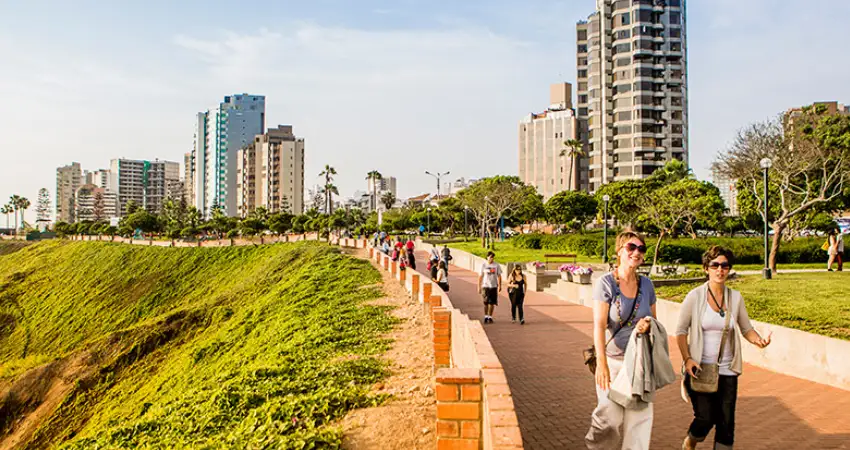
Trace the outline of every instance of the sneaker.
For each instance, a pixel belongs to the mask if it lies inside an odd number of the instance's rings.
[[[520,322],[521,325],[524,325],[525,321],[524,319],[521,319]]]
[[[511,320],[511,323],[515,323],[516,321],[515,317],[514,319],[513,317]]]

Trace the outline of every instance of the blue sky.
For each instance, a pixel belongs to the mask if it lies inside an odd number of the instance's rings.
[[[422,171],[451,171],[452,177],[478,177],[517,171],[517,122],[526,114],[547,107],[549,83],[575,80],[575,23],[593,11],[595,0],[524,1],[260,1],[241,4],[213,1],[61,2],[0,0],[0,137],[0,201],[17,192],[35,201],[40,186],[55,191],[55,167],[77,161],[87,169],[106,168],[111,157],[181,160],[192,144],[192,114],[212,106],[227,94],[246,92],[267,95],[267,126],[291,123],[307,143],[307,185],[314,184],[324,163],[335,165],[343,197],[365,188],[365,174],[372,169],[398,177],[399,196],[406,197],[433,189],[433,180]],[[850,10],[847,0],[690,0],[688,6],[690,164],[701,179],[716,154],[726,148],[738,129],[792,107],[823,100],[850,102],[846,23]]]

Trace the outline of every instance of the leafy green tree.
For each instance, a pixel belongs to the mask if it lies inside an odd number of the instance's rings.
[[[270,215],[267,222],[269,230],[270,230],[279,236],[291,230],[294,216],[286,211]]]
[[[126,216],[128,216],[138,211],[142,207],[134,200],[129,200],[125,205]]]
[[[597,211],[597,200],[592,196],[584,192],[578,191],[562,191],[550,198],[545,205],[546,214],[550,222],[565,225],[572,229],[582,232],[588,223],[590,223],[596,215]]]
[[[338,189],[333,183],[333,176],[337,174],[337,171],[331,166],[326,164],[323,170],[318,176],[325,176],[325,183],[322,189],[322,191],[325,197],[325,202],[326,206],[325,211],[326,214],[333,214],[333,195],[338,195]]]
[[[608,195],[610,199],[608,204],[609,212],[620,224],[629,225],[638,229],[644,228],[638,225],[640,220],[641,210],[640,203],[645,199],[656,189],[660,188],[660,184],[655,180],[650,181],[648,178],[640,180],[625,180],[617,181],[601,186],[595,194],[598,204],[603,204],[603,196]]]
[[[3,205],[0,209],[0,214],[4,214],[6,217],[6,228],[8,229],[10,225],[9,220],[9,215],[14,213],[15,211],[11,204],[5,204],[7,205]]]
[[[696,228],[699,223],[707,228],[716,230],[725,210],[725,205],[721,196],[718,188],[711,183],[706,181],[697,181],[689,178],[685,178],[697,191],[696,195],[692,198],[689,212],[684,219],[685,229],[691,236],[694,240],[696,237]]]
[[[659,230],[659,235],[656,242],[655,253],[653,257],[653,268],[657,264],[660,250],[664,237],[674,233],[690,217],[697,214],[701,207],[704,207],[702,187],[702,183],[694,179],[686,178],[672,183],[654,191],[647,197],[640,201],[641,212],[644,218]]]
[[[522,193],[523,201],[519,208],[505,217],[505,224],[512,227],[527,223],[536,222],[546,218],[546,213],[543,201],[543,196],[538,193],[535,187],[527,185],[522,187]]]
[[[508,216],[520,209],[525,199],[524,185],[518,177],[497,175],[489,178],[480,179],[467,188],[460,191],[457,195],[461,203],[469,208],[480,225],[480,234],[482,241],[482,246],[486,246],[486,236],[488,231],[495,230],[498,220],[502,217]]]
[[[152,234],[160,231],[160,223],[157,216],[150,213],[143,209],[137,209],[136,211],[123,219],[124,224],[131,230],[141,230],[143,233],[150,234],[152,239]]]
[[[769,158],[772,163],[769,172],[770,187],[768,191],[769,202],[779,206],[775,216],[764,217],[764,212],[760,212],[763,220],[768,222],[773,230],[769,267],[776,270],[776,259],[783,235],[792,225],[793,220],[803,218],[813,210],[824,210],[835,201],[843,199],[850,176],[850,117],[840,114],[829,114],[823,106],[813,106],[785,114],[776,119],[754,124],[740,131],[728,152],[721,154],[713,165],[714,170],[732,179],[739,180],[740,186],[746,188],[759,205],[763,202],[763,170],[760,163],[764,158]],[[777,198],[771,198],[775,191]]]

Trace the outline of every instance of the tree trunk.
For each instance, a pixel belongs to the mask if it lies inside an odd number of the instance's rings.
[[[770,269],[774,274],[776,271],[776,261],[778,250],[780,246],[782,235],[787,225],[782,223],[775,223],[771,225],[774,232],[771,243],[769,259],[768,260]]]
[[[481,226],[481,240],[482,248],[486,248],[486,228],[485,221],[482,221]]]
[[[666,233],[663,229],[659,235],[655,248],[653,257],[652,270],[656,267],[658,259],[659,251],[663,239]]]
[[[568,192],[573,190],[572,183],[572,174],[574,161],[574,157],[572,155],[570,158],[570,167],[568,175],[568,184],[567,188]]]

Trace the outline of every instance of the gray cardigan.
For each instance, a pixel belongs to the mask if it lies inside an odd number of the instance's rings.
[[[654,401],[655,391],[675,381],[675,374],[670,359],[668,345],[668,335],[662,324],[654,318],[650,318],[652,322],[649,334],[639,335],[635,329],[630,336],[630,340],[625,354],[623,366],[610,388],[608,397],[612,401],[628,409],[641,409]]]
[[[690,291],[683,302],[679,315],[676,335],[687,335],[691,357],[697,364],[701,362],[704,344],[703,339],[702,317],[708,305],[707,301],[708,295],[708,281],[706,283]],[[739,291],[727,288],[727,309],[732,314],[730,322],[731,331],[727,336],[727,345],[732,345],[733,353],[733,358],[730,366],[730,370],[740,375],[743,369],[741,343],[741,337],[753,329],[744,301]],[[734,332],[735,328],[739,330],[740,334]]]

